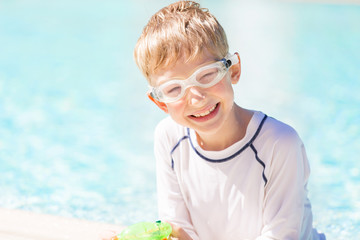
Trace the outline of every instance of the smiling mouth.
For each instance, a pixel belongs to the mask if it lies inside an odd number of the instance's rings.
[[[218,104],[215,105],[211,108],[201,113],[193,115],[191,115],[192,117],[199,118],[207,116],[211,113],[217,108]]]

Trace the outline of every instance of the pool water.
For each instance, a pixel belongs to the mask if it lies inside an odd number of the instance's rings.
[[[34,0],[26,1],[0,1],[0,183],[0,207],[13,208],[126,225],[145,220],[157,220],[154,158],[152,152],[153,128],[165,115],[148,101],[145,94],[147,87],[132,58],[133,47],[149,17],[169,1],[141,1],[65,1],[50,2]],[[235,89],[237,103],[244,107],[263,111],[295,127],[305,143],[312,170],[309,187],[314,216],[314,225],[331,239],[360,239],[360,94],[360,5],[244,1],[205,1],[201,3],[211,10],[227,31],[231,51],[239,51],[242,59],[242,77]]]

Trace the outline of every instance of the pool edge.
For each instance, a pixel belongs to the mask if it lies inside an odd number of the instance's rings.
[[[69,218],[58,216],[43,214],[20,210],[0,208],[0,239],[17,240],[67,240],[76,239],[99,240],[107,233],[114,232],[120,232],[124,227],[119,225],[115,225],[101,222],[94,222],[81,219]]]

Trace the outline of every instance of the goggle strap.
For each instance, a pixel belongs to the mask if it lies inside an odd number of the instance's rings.
[[[148,95],[153,98],[156,99],[158,99],[157,94],[154,93],[154,88],[151,86],[149,86],[150,91],[149,89],[148,94]]]
[[[228,59],[224,58],[221,60],[224,64],[226,68],[229,68],[234,65],[238,63],[239,61],[238,53],[235,53],[235,54],[229,57]]]

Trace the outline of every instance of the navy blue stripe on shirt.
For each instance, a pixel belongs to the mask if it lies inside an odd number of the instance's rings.
[[[265,170],[265,164],[258,156],[257,150],[256,149],[252,143],[250,146],[254,153],[255,153],[255,157],[258,162],[262,165],[263,169],[262,173],[262,177],[265,183],[264,186],[266,185],[268,180],[267,179],[264,172]]]
[[[242,148],[232,155],[228,157],[221,159],[211,159],[201,154],[194,146],[192,142],[190,137],[189,138],[190,142],[191,145],[194,151],[202,158],[207,161],[218,163],[224,162],[230,160],[238,155],[251,145],[259,134],[267,117],[267,115],[265,115],[260,123],[258,128],[253,136],[249,142],[242,147]],[[187,130],[189,136],[190,136],[190,132],[189,127]]]
[[[189,136],[185,135],[187,136],[183,136],[176,144],[173,148],[170,153],[172,155],[175,150],[179,145],[181,142],[182,141],[185,139],[189,138]]]
[[[265,169],[265,165],[263,161],[258,157],[257,151],[253,144],[253,143],[259,134],[267,118],[267,114],[266,116],[265,114],[257,129],[255,133],[248,143],[243,146],[242,148],[232,155],[228,157],[221,159],[212,159],[208,158],[200,153],[194,146],[191,140],[190,135],[190,130],[191,129],[187,128],[187,135],[183,136],[175,145],[171,151],[170,153],[171,157],[171,165],[173,170],[174,168],[174,161],[172,157],[173,152],[174,152],[181,142],[186,139],[189,139],[191,145],[194,151],[202,158],[207,161],[215,163],[219,163],[224,162],[230,160],[238,155],[250,146],[250,147],[253,151],[255,154],[255,158],[259,164],[261,164],[263,168],[262,177],[265,183],[266,186],[267,182],[267,179],[264,173]]]
[[[177,142],[173,148],[170,153],[171,159],[171,166],[174,171],[174,161],[172,157],[172,155],[175,150],[179,145],[182,141],[190,137],[187,135],[185,136],[184,136]]]

